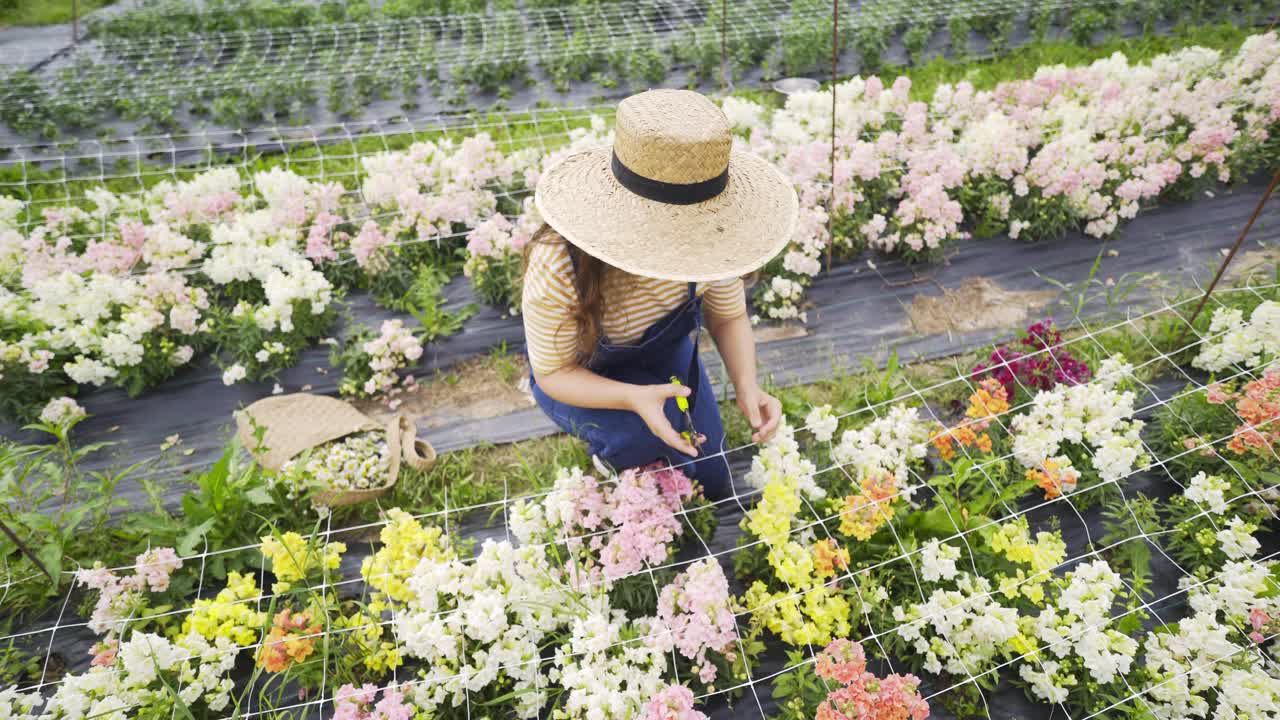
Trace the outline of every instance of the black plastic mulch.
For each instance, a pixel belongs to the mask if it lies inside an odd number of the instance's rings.
[[[750,465],[748,453],[734,453],[731,462],[741,498],[722,502],[717,509],[718,528],[703,542],[688,536],[677,559],[681,567],[711,553],[717,558],[730,580],[732,592],[739,595],[747,588],[733,575],[733,555],[742,533],[738,525],[756,497],[740,480]],[[1047,505],[1036,492],[1007,509],[1004,514],[1026,514],[1034,530],[1059,526],[1067,545],[1067,557],[1076,559],[1058,570],[1064,573],[1099,541],[1105,532],[1099,508],[1078,512],[1063,499]],[[751,664],[752,683],[730,705],[724,695],[714,698],[705,709],[713,719],[769,717],[777,712],[777,704],[772,697],[773,677],[786,668],[786,646],[771,636],[767,638],[768,649]],[[97,639],[84,627],[59,627],[82,622],[73,612],[79,601],[73,597],[68,614],[59,623],[55,606],[45,618],[31,625],[24,641],[42,649],[46,647],[73,672],[86,670],[89,660],[87,650]],[[1185,575],[1159,548],[1156,540],[1142,540],[1151,546],[1153,575],[1150,594],[1143,599],[1150,604],[1145,626],[1149,628],[1175,621],[1186,615],[1186,594],[1178,592],[1178,580]],[[983,691],[990,717],[999,720],[1050,717],[1054,707],[1029,701],[1021,690],[1009,684],[1016,671],[1016,666],[999,673],[1000,682],[995,691]],[[509,538],[502,514],[460,510],[449,516],[448,523],[458,535],[479,540]],[[1124,479],[1120,487],[1128,500],[1141,493],[1153,498],[1168,498],[1180,490],[1164,467],[1157,463]],[[358,577],[361,562],[372,550],[367,531],[354,537],[334,536],[348,544],[341,571],[345,577]],[[1183,391],[1186,379],[1180,375],[1152,383],[1136,402],[1139,408],[1151,408]],[[864,622],[856,625],[853,638],[863,641],[870,655],[880,656],[875,636],[885,636],[892,628],[868,628]],[[963,677],[940,681],[922,672],[921,694],[944,693],[964,681]],[[910,671],[900,658],[879,658],[871,667],[878,673]],[[943,719],[954,717],[942,705],[940,696],[934,700],[931,717]],[[1264,556],[1280,547],[1274,534],[1262,535]],[[331,708],[327,703],[298,717],[327,717]],[[344,585],[342,595],[360,596],[361,584]],[[444,517],[432,516],[423,522],[444,526]],[[211,596],[219,590],[211,582],[201,595]],[[1151,423],[1152,411],[1140,412],[1138,416]],[[739,627],[744,633],[748,616],[739,616]],[[251,664],[246,660],[243,668],[246,678]],[[805,655],[822,649],[805,647]]]
[[[893,348],[904,361],[943,357],[991,343],[1017,328],[1005,327],[926,335],[914,331],[905,311],[917,294],[934,296],[976,277],[988,278],[1007,291],[1053,291],[1048,279],[1080,286],[1098,261],[1097,286],[1110,278],[1122,284],[1126,274],[1155,273],[1115,310],[1124,313],[1157,306],[1179,291],[1206,283],[1265,189],[1256,181],[1234,189],[1150,210],[1123,227],[1117,238],[1104,243],[1073,232],[1051,242],[1025,243],[1002,237],[960,243],[946,264],[909,267],[896,260],[874,258],[876,271],[862,261],[846,263],[820,275],[811,288],[806,335],[762,344],[759,349],[762,373],[783,386],[828,378],[836,367],[856,367],[863,357],[882,363]],[[121,466],[158,455],[166,436],[181,435],[181,452],[171,451],[165,463],[154,471],[169,499],[175,502],[187,485],[182,474],[213,462],[229,438],[232,412],[272,393],[272,381],[224,387],[217,367],[203,358],[172,379],[133,398],[114,388],[83,393],[79,400],[93,416],[76,429],[77,442],[115,442],[97,458],[97,465]],[[420,434],[444,452],[485,442],[504,443],[553,433],[556,429],[535,406],[505,415],[480,419],[441,414],[419,420]],[[486,307],[457,334],[429,346],[415,371],[421,378],[504,344],[513,352],[523,352],[522,321]],[[298,365],[283,372],[278,381],[285,391],[336,394],[337,373],[329,367],[327,347],[307,350]],[[1257,261],[1260,252],[1280,246],[1280,211],[1274,204],[1264,209],[1236,265]],[[366,295],[349,298],[350,314],[371,326],[395,314],[374,305]],[[448,307],[458,308],[476,300],[467,281],[459,277],[445,291]],[[32,441],[37,439],[10,423],[0,423],[0,436]],[[718,392],[723,392],[719,359],[712,351],[706,358]],[[141,501],[141,487],[120,487],[123,495]],[[1089,311],[1106,310],[1095,286]],[[1043,311],[1068,321],[1071,314],[1051,307]],[[984,308],[961,309],[978,316]],[[1274,254],[1265,263],[1274,269]],[[1028,320],[1043,312],[1031,310]]]

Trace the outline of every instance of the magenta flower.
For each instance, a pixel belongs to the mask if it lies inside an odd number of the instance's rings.
[[[1018,389],[1022,388],[1031,393],[1048,390],[1060,384],[1078,385],[1087,382],[1092,376],[1090,367],[1062,346],[1062,336],[1051,320],[1047,319],[1029,325],[1023,337],[1016,345],[1012,343],[999,346],[992,352],[988,362],[976,364],[972,371],[975,378],[992,377],[1001,382],[1010,398],[1015,397]]]

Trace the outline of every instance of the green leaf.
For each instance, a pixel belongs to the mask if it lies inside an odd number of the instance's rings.
[[[186,556],[192,554],[196,548],[196,544],[216,525],[216,518],[211,518],[191,528],[178,540],[176,548],[179,555]]]
[[[35,551],[35,555],[40,561],[46,571],[55,578],[58,578],[62,570],[63,552],[63,546],[61,542],[46,542]],[[57,592],[56,581],[55,579],[55,587],[51,587],[51,594]]]
[[[244,498],[254,505],[269,505],[274,504],[274,500],[266,486],[258,485],[244,492]]]

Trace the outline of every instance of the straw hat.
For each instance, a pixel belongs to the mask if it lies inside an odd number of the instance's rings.
[[[543,219],[570,243],[608,264],[635,275],[678,281],[709,281],[742,276],[763,266],[786,246],[792,235],[798,212],[798,200],[792,184],[770,163],[752,154],[732,149],[730,126],[722,110],[704,96],[691,91],[664,89],[647,91],[624,99],[617,108],[614,145],[574,153],[546,170],[535,190],[535,204]]]

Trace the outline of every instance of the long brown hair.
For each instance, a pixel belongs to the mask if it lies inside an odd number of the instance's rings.
[[[580,357],[587,363],[594,356],[598,341],[602,334],[604,273],[611,267],[606,263],[586,253],[565,239],[545,222],[533,235],[523,252],[525,265],[527,269],[530,252],[535,244],[565,244],[575,268],[574,281],[578,301],[572,315],[578,329],[576,343]]]

